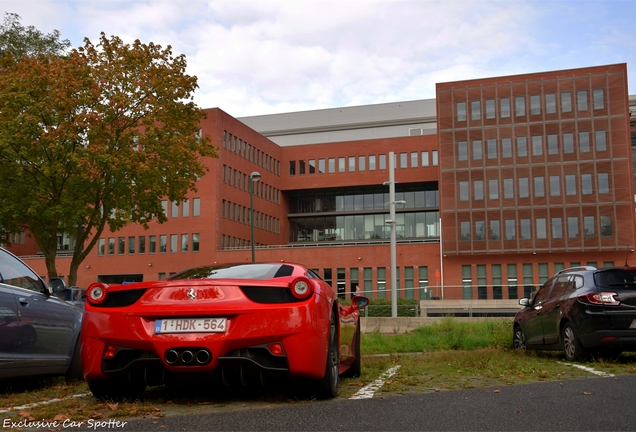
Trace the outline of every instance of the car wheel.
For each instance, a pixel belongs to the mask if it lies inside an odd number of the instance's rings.
[[[516,326],[514,330],[513,337],[513,345],[515,350],[524,351],[527,349],[527,345],[525,336],[520,326]]]
[[[336,397],[338,393],[339,377],[339,356],[337,330],[337,316],[333,313],[330,324],[328,350],[324,377],[317,382],[317,397],[321,399],[327,399]]]
[[[146,384],[142,382],[131,382],[124,378],[115,378],[117,379],[88,381],[88,387],[96,398],[104,400],[113,400],[118,401],[124,399],[132,400],[140,398],[146,388]]]
[[[565,357],[571,361],[576,361],[582,359],[586,354],[586,350],[581,344],[573,328],[570,323],[566,323],[563,329],[562,336]]]
[[[356,330],[355,336],[354,347],[355,357],[353,362],[348,370],[343,375],[347,377],[359,377],[361,373],[361,347],[360,349],[361,341],[361,333],[359,324],[358,322],[358,326]]]
[[[80,340],[79,335],[75,344],[70,365],[66,373],[65,378],[67,382],[83,380],[82,366],[81,363]]]

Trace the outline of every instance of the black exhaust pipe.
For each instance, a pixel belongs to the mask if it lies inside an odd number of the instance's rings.
[[[211,355],[209,351],[204,349],[205,350],[199,350],[196,355],[196,360],[199,364],[203,364],[208,363],[211,357]]]
[[[171,365],[175,364],[178,360],[179,358],[179,354],[174,350],[172,349],[165,352],[164,358],[166,362],[167,363]]]
[[[194,358],[194,356],[192,352],[188,350],[186,350],[182,352],[181,357],[181,361],[185,364],[189,364]]]

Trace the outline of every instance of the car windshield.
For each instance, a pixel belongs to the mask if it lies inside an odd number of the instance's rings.
[[[605,287],[615,287],[613,288],[622,287],[636,289],[636,269],[628,268],[630,269],[616,269],[600,271],[594,274],[596,286]]]
[[[207,266],[190,269],[169,277],[170,280],[183,279],[218,279],[222,278],[237,279],[268,279],[287,276],[292,276],[294,267],[289,265],[281,264],[244,264],[232,266]]]

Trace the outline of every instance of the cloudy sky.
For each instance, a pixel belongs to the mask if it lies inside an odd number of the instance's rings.
[[[435,97],[435,83],[477,78],[619,63],[628,63],[630,95],[636,92],[636,0],[577,1],[511,0],[318,0],[129,0],[0,0],[1,11],[20,14],[24,26],[33,25],[46,34],[56,29],[76,47],[82,45],[85,37],[96,43],[100,33],[119,36],[126,42],[139,41],[172,46],[175,53],[186,55],[189,74],[197,76],[199,85],[194,101],[203,108],[219,107],[234,117],[430,98]]]

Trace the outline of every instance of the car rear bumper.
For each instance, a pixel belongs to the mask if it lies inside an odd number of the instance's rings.
[[[241,376],[259,374],[319,378],[324,375],[326,360],[329,313],[320,309],[317,304],[308,304],[256,309],[224,314],[216,311],[214,315],[228,317],[227,330],[223,333],[198,333],[154,334],[154,319],[116,311],[87,310],[84,316],[82,334],[82,357],[84,376],[87,381],[105,379],[113,376],[129,374],[133,371],[143,372],[152,383],[161,383],[164,375],[179,376],[215,375],[224,370],[236,372]],[[281,343],[284,352],[274,354],[266,347],[273,343]],[[107,346],[115,347],[116,355],[108,360],[103,357]],[[206,316],[197,310],[197,316]]]

